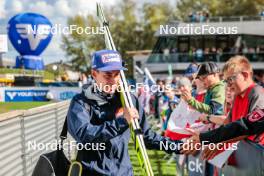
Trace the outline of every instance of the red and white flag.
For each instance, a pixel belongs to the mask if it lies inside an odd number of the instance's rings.
[[[177,106],[172,113],[168,122],[168,126],[166,132],[165,131],[165,136],[170,138],[173,140],[178,140],[192,136],[192,134],[187,130],[190,128],[196,131],[207,131],[209,127],[209,125],[198,121],[199,116],[201,116],[201,113],[189,107],[189,105],[183,100],[181,100],[179,104]]]

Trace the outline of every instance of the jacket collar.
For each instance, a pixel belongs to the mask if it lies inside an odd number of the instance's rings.
[[[96,83],[92,84],[87,87],[83,87],[83,90],[82,90],[84,94],[87,99],[96,101],[99,106],[103,105],[109,102],[109,100],[113,99],[113,98],[115,94],[107,94],[103,92],[102,92],[96,88],[97,86],[93,85]]]

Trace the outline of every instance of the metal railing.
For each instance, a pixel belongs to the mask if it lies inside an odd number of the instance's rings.
[[[69,101],[63,101],[63,102],[51,104],[35,108],[28,110],[20,110],[2,114],[0,114],[0,176],[30,176],[40,155],[50,151],[42,150],[28,150],[29,143],[43,144],[52,142],[59,139],[59,134],[61,130],[69,105]],[[70,159],[70,152],[66,150],[66,154]],[[69,138],[68,140],[73,140]]]
[[[260,15],[258,16],[215,16],[207,18],[205,16],[201,21],[198,16],[197,18],[199,19],[194,19],[196,20],[189,18],[187,18],[183,21],[190,23],[197,23],[214,22],[237,22],[254,21],[264,21],[264,16],[260,16]]]
[[[244,55],[252,62],[264,62],[264,53],[262,52],[260,53],[227,53],[215,54],[211,53],[207,54],[197,54],[181,53],[167,54],[169,55],[163,54],[151,54],[148,59],[147,62],[148,63],[178,63],[197,62],[203,62],[208,61],[221,62],[225,62],[230,58],[236,55]]]
[[[220,17],[211,17],[209,18],[209,22],[233,22],[237,21],[241,22],[248,21],[264,21],[264,17],[262,16],[232,16],[228,17],[222,16],[218,16]]]

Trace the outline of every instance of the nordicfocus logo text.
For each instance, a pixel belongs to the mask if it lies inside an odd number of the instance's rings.
[[[179,143],[170,143],[167,141],[165,142],[161,141],[160,144],[160,150],[178,150],[182,149],[187,150],[205,150],[203,149],[208,148],[210,150],[237,150],[238,146],[237,147],[237,143],[235,143],[231,145],[227,143],[216,143],[218,144],[210,143],[208,145],[208,141],[202,141],[202,143],[196,143],[192,145],[193,144],[183,143],[185,144]]]
[[[233,34],[237,34],[238,32],[238,27],[236,26],[227,26],[229,27],[223,26],[211,26],[207,24],[204,24],[200,26],[196,26],[192,24],[187,24],[183,26],[176,26],[164,25],[160,25],[159,32],[160,35],[192,35],[211,34],[211,35],[218,34],[226,34],[224,35]]]
[[[65,142],[61,145],[60,141],[59,141],[56,140],[49,143],[40,143],[42,142],[37,143],[36,141],[29,141],[27,144],[27,150],[29,151],[34,150],[38,150],[42,151],[43,150],[48,151],[53,150],[57,150],[58,147],[63,149],[66,150],[68,149],[72,151],[76,149],[77,150],[90,150],[94,151],[105,150],[106,148],[105,143],[85,143],[85,144],[74,142],[76,141],[71,141]]]

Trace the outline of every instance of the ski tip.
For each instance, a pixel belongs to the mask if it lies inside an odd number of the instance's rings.
[[[96,8],[97,16],[99,16],[99,6],[100,6],[99,2],[96,2]]]

